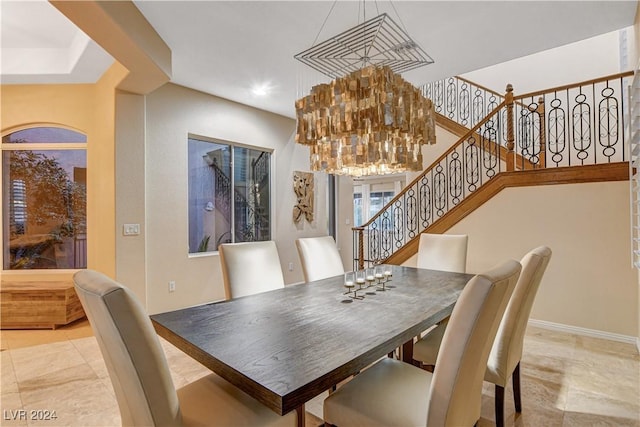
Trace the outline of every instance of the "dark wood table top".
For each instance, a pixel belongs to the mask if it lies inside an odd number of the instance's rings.
[[[343,275],[226,301],[198,306],[150,316],[158,334],[204,365],[281,415],[299,407],[311,399],[412,339],[420,333],[449,315],[461,291],[472,275],[394,266],[390,289],[384,292],[363,293],[366,298],[354,301],[344,295]]]

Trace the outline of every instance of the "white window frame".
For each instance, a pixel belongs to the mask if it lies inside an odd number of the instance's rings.
[[[58,142],[54,143],[50,142],[44,143],[0,143],[0,153],[7,151],[50,151],[73,150],[84,150],[87,156],[87,162],[88,164],[88,136],[86,132],[70,127],[57,124],[47,123],[32,123],[27,125],[19,126],[4,130],[1,134],[2,138],[10,134],[24,130],[36,128],[57,128],[69,130],[86,136],[87,142]],[[67,275],[80,269],[6,269],[4,263],[4,236],[7,232],[5,229],[5,221],[3,220],[0,230],[0,239],[3,243],[3,250],[2,275],[27,275],[31,274],[62,275]],[[3,217],[9,213],[4,211],[5,205],[8,206],[8,201],[4,198],[9,196],[3,191],[0,191],[2,194],[2,204],[0,207]],[[0,178],[4,190],[4,161],[0,159]],[[89,211],[87,207],[86,218],[89,223]],[[87,198],[90,189],[87,185]],[[87,238],[91,232],[87,229]],[[4,158],[3,154],[0,158]]]
[[[187,140],[187,144],[190,139],[222,145],[226,145],[230,147],[231,178],[231,189],[235,188],[235,166],[234,164],[235,148],[242,148],[260,151],[269,153],[270,157],[269,166],[269,184],[270,188],[269,195],[269,227],[271,240],[275,233],[274,225],[275,225],[275,167],[275,153],[273,149],[264,147],[256,146],[218,138],[214,138],[192,133],[188,133]],[[205,256],[218,255],[218,247],[216,247],[205,252],[191,252],[189,241],[189,233],[187,236],[187,243],[188,257],[193,258]],[[230,213],[232,220],[230,233],[235,241],[235,210],[233,206],[235,202],[232,197],[231,211]],[[189,222],[191,220],[189,216],[188,207],[189,199],[187,202],[187,217]]]

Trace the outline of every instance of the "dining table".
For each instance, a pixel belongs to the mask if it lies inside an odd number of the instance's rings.
[[[297,410],[299,425],[304,425],[304,404],[315,397],[399,348],[404,361],[411,363],[414,337],[449,316],[458,297],[472,275],[400,266],[386,266],[390,272],[389,281],[380,278],[355,294],[347,294],[342,275],[247,296],[151,315],[152,324],[159,335],[190,356],[280,415]]]

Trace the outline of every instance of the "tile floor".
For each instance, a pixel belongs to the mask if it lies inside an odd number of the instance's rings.
[[[521,366],[523,407],[523,414],[515,416],[512,401],[511,387],[506,388],[506,426],[640,426],[640,357],[633,345],[590,338],[529,327],[525,340],[525,349]],[[84,320],[53,331],[0,331],[1,388],[0,403],[0,426],[120,426],[120,418],[112,387],[98,347],[88,323]],[[176,388],[207,374],[208,370],[166,342],[162,340]],[[493,385],[484,383],[482,416],[479,427],[496,425],[493,410]],[[307,426],[319,426],[321,422],[323,396],[319,396],[307,404]],[[16,419],[23,415],[25,410],[28,418],[47,415],[47,411],[55,411],[56,420]]]

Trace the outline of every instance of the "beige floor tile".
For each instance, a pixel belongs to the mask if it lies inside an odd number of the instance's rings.
[[[580,412],[565,412],[563,427],[628,427],[640,427],[640,422],[630,419],[622,417],[610,416],[605,416],[597,414],[593,414]]]
[[[0,351],[0,389],[4,395],[4,393],[16,393],[19,391],[18,388],[12,361],[11,354],[9,351]]]
[[[55,411],[56,419],[37,421],[39,420],[30,420],[29,425],[48,426],[115,426],[120,425],[119,413],[117,403],[101,381],[95,377],[91,379],[80,379],[71,375],[66,381],[51,381],[48,385],[30,389],[21,393],[24,406],[26,410],[34,410]]]
[[[516,415],[513,403],[512,394],[505,396],[505,403],[504,418],[505,426],[530,427],[562,427],[564,411],[563,410],[547,406],[538,406],[529,402],[523,402],[523,412]],[[481,418],[477,427],[495,427],[495,403],[493,397],[484,395],[482,403]]]
[[[17,349],[12,351],[11,355],[15,373],[19,386],[24,382],[34,378],[43,378],[50,374],[66,369],[73,368],[87,364],[84,360],[73,344],[69,341],[64,341],[55,343]]]
[[[531,327],[527,331],[521,367],[523,414],[515,414],[511,384],[507,386],[505,393],[505,425],[518,427],[579,426],[640,426],[638,402],[640,392],[634,384],[634,378],[640,378],[640,358],[633,346]],[[54,331],[1,331],[2,348],[10,348],[0,353],[2,381],[1,409],[13,410],[7,416],[20,415],[19,410],[55,410],[58,418],[50,421],[0,420],[0,425],[67,426],[103,426],[120,425],[119,413],[110,379],[96,340],[92,337],[89,323],[84,320]],[[210,373],[209,370],[164,340],[160,338],[176,388]],[[483,387],[482,417],[478,423],[479,427],[495,425],[493,384],[485,383]],[[317,426],[322,424],[322,405],[326,393],[307,402],[307,425]]]
[[[616,357],[628,357],[636,361],[640,360],[640,356],[636,347],[634,344],[614,341],[597,338],[582,336],[576,336],[576,345],[577,349],[581,349],[588,350],[595,353],[610,354]]]
[[[529,326],[526,332],[526,338],[524,342],[524,354],[531,357],[535,356],[550,357],[558,359],[572,359],[575,351],[577,338],[573,335],[561,332],[551,331]]]
[[[606,401],[618,401],[622,404],[628,404],[633,406],[640,412],[640,359],[633,345],[628,344],[585,337],[578,337],[575,358],[569,372],[569,386],[574,394],[581,393],[585,396],[600,396]]]
[[[0,420],[0,425],[5,426],[27,426],[27,414],[23,407],[21,398],[19,393],[15,392],[8,393],[3,390],[0,396],[0,413],[2,417]]]
[[[89,365],[92,368],[99,378],[108,378],[108,372],[100,349],[95,337],[92,336],[87,338],[75,339],[71,341],[82,357]]]
[[[520,365],[521,377],[529,377],[557,383],[561,383],[566,381],[573,359],[561,357],[556,357],[542,354],[524,353]]]
[[[606,389],[596,393],[571,388],[569,392],[565,410],[567,414],[572,414],[567,422],[573,422],[574,419],[582,419],[587,416],[591,416],[600,420],[605,420],[609,417],[612,421],[621,422],[625,425],[634,425],[640,421],[640,402],[637,395],[633,404],[627,400],[634,400],[631,395],[624,401],[611,397]],[[575,415],[582,414],[582,416]]]

